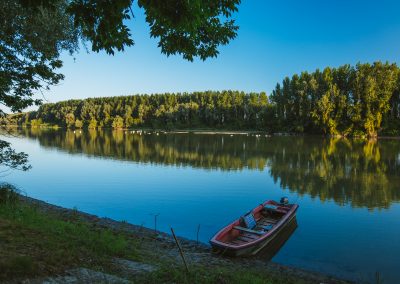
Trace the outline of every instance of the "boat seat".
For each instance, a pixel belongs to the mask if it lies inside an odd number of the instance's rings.
[[[252,212],[250,210],[250,212],[241,217],[241,223],[245,225],[246,228],[250,229],[254,229],[256,227],[257,223]]]
[[[273,226],[272,224],[265,225],[257,224],[257,222],[254,217],[253,213],[250,210],[250,212],[241,217],[241,223],[246,227],[240,226],[235,226],[234,229],[235,229],[253,234],[263,235],[265,232],[270,230],[274,227]],[[261,229],[262,230],[257,230],[257,229]]]
[[[260,228],[261,228],[266,231],[268,231],[272,229],[273,228],[273,224],[270,224],[266,225],[262,225],[256,226]]]
[[[264,234],[264,231],[258,231],[246,228],[239,226],[234,226],[233,228],[237,230],[253,234],[262,235]]]

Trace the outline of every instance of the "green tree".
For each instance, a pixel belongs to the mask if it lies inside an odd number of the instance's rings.
[[[81,120],[77,119],[76,118],[75,124],[75,128],[79,128],[79,129],[83,127],[83,122]]]
[[[54,72],[63,65],[59,58],[60,52],[64,50],[71,52],[77,51],[78,45],[78,38],[79,32],[73,28],[73,19],[66,12],[68,2],[64,0],[44,1],[47,5],[33,6],[28,4],[41,1],[21,1],[5,0],[0,2],[0,102],[14,111],[19,111],[30,105],[40,104],[42,100],[34,98],[35,91],[46,89],[63,79],[63,75]]]
[[[316,124],[320,126],[324,133],[325,134],[336,135],[338,134],[336,122],[332,116],[335,110],[332,101],[335,96],[337,96],[338,92],[336,86],[332,85],[330,88],[317,103],[314,111],[313,109],[312,116],[314,117]]]
[[[0,103],[15,112],[32,105],[40,105],[42,101],[34,96],[37,91],[46,90],[60,81],[65,77],[56,71],[63,66],[59,57],[62,52],[66,51],[72,54],[78,51],[80,40],[91,44],[91,49],[96,52],[103,51],[112,54],[134,44],[127,22],[133,17],[134,3],[138,3],[138,9],[145,10],[146,20],[150,27],[150,35],[157,39],[162,53],[167,55],[180,54],[186,59],[192,61],[196,56],[203,60],[217,56],[219,46],[228,44],[236,35],[238,28],[232,18],[233,13],[237,11],[240,0],[215,1],[211,0],[180,1],[176,0],[155,1],[143,0],[134,1],[130,0],[107,1],[99,0],[44,0],[1,0],[0,5]],[[91,123],[95,114],[85,119]],[[0,115],[5,113],[0,109]]]
[[[33,104],[41,104],[41,99],[34,99],[34,91],[40,89],[46,89],[63,79],[63,75],[55,72],[63,65],[59,58],[61,51],[67,51],[71,53],[78,51],[79,39],[91,43],[92,50],[96,52],[105,50],[108,54],[112,54],[134,44],[131,34],[126,21],[132,18],[133,0],[106,1],[98,0],[63,0],[45,1],[5,0],[0,2],[0,64],[1,68],[0,79],[0,101],[14,111],[18,111]],[[144,9],[146,16],[146,20],[150,27],[151,36],[158,39],[158,46],[165,55],[180,54],[186,59],[192,61],[194,57],[199,57],[204,60],[218,55],[218,46],[226,44],[236,36],[237,27],[231,15],[237,11],[240,0],[232,0],[216,2],[212,0],[200,0],[188,2],[176,0],[158,1],[137,0],[138,8]]]
[[[123,128],[124,126],[124,122],[123,118],[117,115],[113,120],[112,125],[113,128],[118,129]]]
[[[400,69],[394,64],[376,62],[372,64],[359,64],[355,67],[346,65],[335,68],[325,68],[322,72],[317,69],[314,73],[303,72],[298,76],[286,77],[281,85],[277,84],[269,99],[265,93],[247,93],[235,91],[182,93],[172,94],[139,95],[124,97],[94,98],[83,100],[73,100],[51,104],[44,104],[37,111],[25,115],[25,121],[20,115],[9,117],[10,123],[51,124],[65,125],[65,121],[70,120],[69,115],[74,114],[76,119],[83,121],[85,126],[89,126],[92,120],[96,120],[96,127],[121,127],[120,118],[125,127],[138,126],[171,129],[193,127],[280,131],[287,131],[311,133],[323,133],[329,135],[364,135],[375,136],[379,133],[398,133],[400,80]]]
[[[271,96],[277,122],[281,129],[296,130],[300,127],[309,132],[320,132],[332,135],[340,135],[359,134],[374,137],[382,130],[387,133],[396,135],[399,124],[399,118],[400,71],[396,64],[376,62],[372,64],[358,64],[354,67],[348,65],[344,65],[337,68],[325,68],[322,72],[318,70],[310,74],[303,72],[300,76],[294,75],[290,80],[287,76],[283,81],[282,87],[278,84]]]
[[[75,117],[73,113],[68,113],[67,115],[66,113],[65,119],[65,123],[67,128],[73,127],[75,124]]]
[[[89,123],[88,126],[89,129],[95,129],[97,126],[97,120],[93,118],[92,118]]]
[[[15,152],[15,150],[11,148],[11,146],[9,142],[0,140],[0,158],[1,156],[0,164],[1,166],[13,169],[26,171],[32,167],[28,164],[28,155],[24,153],[19,153]]]

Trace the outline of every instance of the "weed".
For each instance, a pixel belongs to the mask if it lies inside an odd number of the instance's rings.
[[[15,205],[18,201],[19,199],[19,195],[20,191],[14,186],[10,184],[6,183],[1,183],[0,186],[0,205]]]

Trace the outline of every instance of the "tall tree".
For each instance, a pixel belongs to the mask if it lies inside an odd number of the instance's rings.
[[[320,132],[331,135],[367,135],[374,138],[381,131],[386,134],[399,135],[400,119],[400,105],[399,101],[400,87],[400,69],[394,64],[376,62],[372,64],[358,64],[354,67],[348,65],[344,65],[337,68],[325,68],[322,72],[318,69],[310,74],[303,72],[300,76],[294,75],[290,80],[287,76],[283,81],[282,87],[278,84],[272,94],[271,100],[276,111],[277,123],[284,129],[297,132],[310,131]]]
[[[196,56],[203,60],[218,55],[218,47],[229,43],[236,35],[238,28],[231,16],[237,11],[240,0],[228,0],[224,1],[204,0],[185,1],[181,0],[119,0],[115,1],[105,0],[1,0],[0,5],[0,103],[15,112],[20,111],[29,106],[42,104],[35,94],[60,82],[65,77],[56,71],[62,67],[61,52],[66,51],[72,54],[78,51],[79,42],[91,43],[91,49],[96,52],[103,50],[110,54],[123,50],[135,43],[126,22],[133,17],[134,4],[145,11],[146,21],[150,27],[150,35],[157,39],[161,52],[167,55],[180,54],[186,59],[192,61]]]

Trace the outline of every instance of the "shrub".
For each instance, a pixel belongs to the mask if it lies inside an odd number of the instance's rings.
[[[10,184],[6,183],[2,183],[1,185],[0,183],[0,204],[14,204],[18,202],[19,196],[19,190],[14,186]]]

